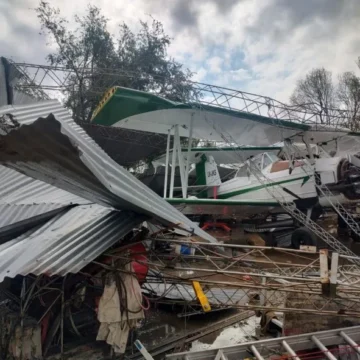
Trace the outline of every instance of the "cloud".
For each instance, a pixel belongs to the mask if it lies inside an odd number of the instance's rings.
[[[356,30],[360,11],[360,3],[354,0],[350,0],[346,2],[334,0],[320,0],[313,2],[314,6],[307,6],[308,2],[291,2],[280,0],[274,0],[258,14],[256,20],[247,30],[249,35],[244,45],[245,59],[245,65],[253,70],[254,78],[249,84],[249,91],[259,91],[260,85],[263,92],[267,95],[276,97],[283,101],[287,101],[297,81],[313,68],[318,67],[325,67],[334,73],[334,79],[343,71],[358,71],[355,64],[355,60],[360,53],[360,46],[359,37]],[[271,22],[271,26],[265,26]]]
[[[196,73],[194,80],[213,83],[242,90],[278,98],[283,101],[287,101],[298,79],[315,67],[324,67],[332,71],[335,79],[342,71],[356,71],[360,75],[354,61],[360,54],[360,37],[358,33],[358,24],[360,17],[360,0],[321,0],[311,1],[265,0],[170,0],[165,3],[157,0],[112,1],[108,0],[64,0],[60,1],[48,0],[53,4],[60,7],[64,16],[71,17],[76,13],[83,14],[88,2],[99,6],[108,19],[111,32],[115,34],[118,30],[118,24],[124,21],[135,31],[139,28],[139,20],[150,20],[149,14],[162,22],[166,32],[174,39],[168,53]],[[36,15],[32,9],[37,5],[38,0],[1,0],[0,5],[0,20],[3,28],[0,34],[1,55],[12,56],[17,60],[22,61],[44,63],[44,58],[49,51],[44,38],[38,35],[40,28]]]
[[[241,68],[240,69],[234,70],[230,70],[230,74],[232,75],[234,80],[238,81],[242,81],[251,79],[251,75],[249,71],[249,70]]]
[[[207,65],[210,71],[215,74],[218,73],[220,73],[222,70],[222,65],[224,61],[224,59],[218,56],[214,56],[216,57],[209,58],[206,62]]]
[[[204,67],[200,67],[196,72],[193,77],[193,80],[197,82],[202,82],[203,80],[206,76],[208,72]]]
[[[36,1],[18,0],[13,1],[9,0],[4,0],[0,2],[0,21],[1,25],[0,40],[0,46],[1,52],[0,56],[13,57],[19,61],[30,61],[43,63],[46,55],[46,40],[38,35],[40,29],[37,23],[37,19],[35,14],[30,8],[36,5]]]

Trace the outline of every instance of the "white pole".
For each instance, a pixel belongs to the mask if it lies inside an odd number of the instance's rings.
[[[181,146],[179,132],[177,131],[175,142],[176,143],[178,159],[180,176],[181,180],[181,186],[183,198],[186,198],[185,189],[185,167],[183,159],[183,155],[181,150]]]
[[[174,186],[175,177],[176,159],[176,134],[178,134],[178,125],[175,125],[174,134],[173,148],[172,161],[171,177],[170,182],[170,198],[173,198]]]
[[[193,118],[194,114],[191,115],[191,116],[189,132],[188,145],[187,153],[187,157],[185,171],[185,177],[186,175],[185,182],[185,194],[184,198],[187,198],[188,183],[189,171],[189,166],[190,158],[192,143],[193,125]]]
[[[337,283],[338,266],[339,258],[339,254],[334,252],[332,253],[331,262],[331,268],[330,279],[330,283],[336,285]]]
[[[162,197],[166,198],[167,196],[168,178],[169,157],[170,147],[170,142],[171,134],[170,136],[171,129],[169,129],[168,132],[167,140],[166,157],[165,173],[164,184],[164,196]]]

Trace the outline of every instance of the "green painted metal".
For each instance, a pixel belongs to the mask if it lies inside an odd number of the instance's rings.
[[[302,176],[297,178],[284,180],[263,185],[260,185],[249,188],[238,190],[233,191],[226,193],[219,194],[218,197],[220,199],[227,199],[235,196],[240,195],[258,190],[262,189],[266,187],[272,187],[278,185],[295,181],[307,178],[308,176]]]
[[[250,120],[269,125],[279,126],[296,129],[303,131],[309,130],[310,126],[289,121],[270,118],[255,114],[232,110],[224,108],[206,105],[199,103],[177,103],[158,96],[153,94],[136,90],[120,87],[114,87],[108,91],[100,102],[93,115],[92,122],[96,124],[111,126],[120,121],[135,115],[159,110],[174,109],[198,109],[230,116],[236,118]]]

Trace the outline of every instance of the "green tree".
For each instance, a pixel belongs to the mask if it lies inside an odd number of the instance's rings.
[[[151,91],[175,101],[188,101],[192,98],[191,72],[173,59],[168,56],[168,48],[171,43],[171,38],[165,34],[162,24],[153,18],[150,24],[146,22],[140,22],[141,27],[139,32],[135,33],[124,23],[120,24],[118,36],[113,36],[108,29],[108,21],[102,14],[98,7],[89,5],[85,16],[75,16],[76,29],[71,30],[67,19],[61,16],[59,9],[50,6],[46,1],[42,0],[36,10],[42,29],[42,33],[49,37],[56,45],[56,51],[48,55],[47,59],[50,65],[68,68],[69,76],[64,78],[65,100],[65,105],[71,109],[76,120],[86,122],[90,121],[91,115],[103,94],[112,86],[123,86],[145,91]]]

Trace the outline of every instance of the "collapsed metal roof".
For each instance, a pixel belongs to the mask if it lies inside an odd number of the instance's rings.
[[[0,245],[0,282],[6,277],[13,277],[19,274],[26,275],[31,273],[35,275],[46,274],[50,276],[55,274],[63,276],[68,273],[75,273],[79,271],[113,245],[135,227],[144,221],[146,217],[127,211],[116,211],[97,205],[81,205],[59,214],[42,226],[24,234],[17,238]]]
[[[0,180],[1,184],[0,195],[0,243],[17,236],[37,225],[43,223],[63,210],[67,207],[77,204],[89,204],[89,201],[48,184],[31,178],[11,169],[0,165]]]
[[[89,123],[81,123],[81,125],[105,152],[121,165],[126,166],[134,166],[140,161],[150,157],[151,158],[158,156],[166,150],[167,135],[159,134],[152,134],[142,131],[120,129],[108,126],[102,126]],[[41,84],[37,85],[35,79],[30,79],[27,73],[11,60],[0,56],[0,106],[9,105],[23,105],[49,99],[48,94],[41,88]],[[52,82],[56,79],[49,74],[51,73],[46,73],[42,80],[46,77],[50,76]]]
[[[25,205],[42,204],[67,205],[76,204],[88,204],[89,201],[44,182],[36,180],[9,168],[0,165],[0,180],[1,184],[0,193],[0,204],[21,204]]]
[[[114,161],[90,138],[85,131],[72,120],[69,113],[59,102],[50,100],[23,106],[8,106],[0,109],[0,163],[23,173],[29,176],[56,186],[95,203],[122,210],[131,210],[155,219],[166,226],[176,226],[212,242],[217,242],[214,238],[202,230],[172,206],[157,195]]]

